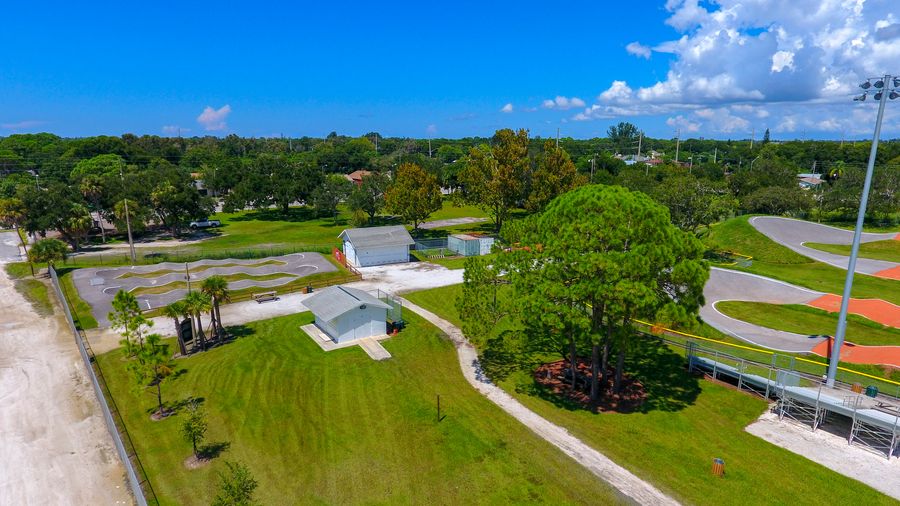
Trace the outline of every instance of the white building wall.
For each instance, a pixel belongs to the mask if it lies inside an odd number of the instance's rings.
[[[344,342],[361,338],[386,334],[386,310],[382,308],[372,307],[366,307],[366,309],[355,309],[344,314],[337,318],[336,325],[337,337],[335,342]]]
[[[355,266],[359,266],[355,250],[351,242],[345,240],[343,244],[343,249],[345,257],[348,263]]]
[[[349,253],[347,256],[348,260],[356,267],[362,267],[400,263],[405,263],[409,261],[409,246],[405,245],[358,249],[357,251],[350,244],[351,250],[355,251],[352,261]],[[345,254],[347,246],[349,243],[345,243]]]
[[[320,317],[316,316],[315,321],[315,325],[318,327],[330,337],[334,340],[339,336],[337,328],[330,322],[321,319]]]

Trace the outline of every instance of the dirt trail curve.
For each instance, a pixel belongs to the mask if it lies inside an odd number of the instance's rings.
[[[4,247],[0,261],[0,404],[0,505],[111,504],[132,504],[133,500],[126,488],[123,467],[117,456],[76,346],[57,307],[56,316],[40,317],[14,288],[2,265],[4,261],[15,260]],[[5,233],[0,235],[0,243],[8,239]]]
[[[846,270],[850,257],[822,251],[805,246],[803,243],[852,244],[853,231],[842,229],[801,220],[770,216],[757,216],[749,220],[752,226],[771,239],[806,257]],[[894,278],[890,273],[900,271],[900,263],[858,257],[855,272],[882,277]],[[861,242],[873,242],[893,239],[897,237],[898,233],[862,233]]]
[[[423,308],[403,299],[404,308],[411,310],[423,317],[449,335],[457,348],[460,365],[464,376],[474,388],[502,409],[525,425],[536,434],[561,450],[580,464],[630,498],[641,504],[651,504],[655,505],[678,504],[678,502],[614,462],[604,455],[572,435],[563,428],[543,418],[527,408],[490,381],[484,374],[480,367],[475,348],[466,340],[460,329]]]

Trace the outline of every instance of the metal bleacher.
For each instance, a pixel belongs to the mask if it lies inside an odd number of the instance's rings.
[[[890,459],[900,442],[900,399],[880,393],[869,395],[853,390],[850,385],[839,383],[830,388],[817,376],[736,357],[689,342],[686,347],[689,370],[708,374],[714,379],[732,382],[740,389],[750,391],[764,398],[776,400],[775,411],[782,420],[786,418],[808,425],[815,431],[825,423],[838,422],[833,417],[845,417],[850,423],[848,444],[861,446],[883,454]]]

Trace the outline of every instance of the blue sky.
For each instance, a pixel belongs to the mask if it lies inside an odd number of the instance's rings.
[[[755,8],[742,11],[740,4],[671,0],[664,2],[581,2],[361,3],[352,7],[323,2],[275,7],[261,3],[112,3],[85,8],[74,3],[42,4],[39,10],[21,1],[4,7],[5,22],[0,38],[0,133],[48,131],[67,136],[137,134],[181,135],[322,136],[333,130],[352,136],[376,130],[386,136],[443,137],[489,134],[500,127],[525,127],[537,135],[603,136],[608,126],[621,120],[633,121],[653,136],[694,136],[742,138],[771,127],[774,137],[866,137],[874,115],[868,106],[851,106],[849,82],[882,64],[900,52],[900,38],[891,38],[896,21],[887,2],[864,11],[810,16],[810,7],[768,8],[765,0],[748,0]],[[850,63],[848,53],[864,31],[863,44],[888,48],[871,61]],[[837,19],[849,34],[838,45],[810,54],[809,48],[824,44]],[[809,87],[808,69],[826,64],[831,70]],[[900,132],[895,114],[884,127],[888,135]]]

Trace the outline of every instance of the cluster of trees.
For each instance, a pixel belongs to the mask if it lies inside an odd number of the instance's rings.
[[[610,128],[607,137],[584,140],[564,138],[553,141],[530,136],[526,130],[499,129],[492,138],[422,139],[385,138],[374,132],[355,138],[330,134],[325,138],[175,138],[131,135],[65,139],[49,134],[13,135],[0,140],[0,220],[42,235],[51,230],[76,249],[101,217],[123,230],[126,202],[137,234],[153,224],[178,234],[189,220],[203,218],[213,210],[212,201],[199,195],[191,176],[202,179],[211,195],[222,196],[224,210],[276,207],[285,213],[293,202],[309,205],[320,215],[336,217],[339,203],[346,202],[352,209],[354,226],[371,222],[380,213],[400,214],[407,223],[418,224],[434,206],[435,187],[455,190],[460,200],[482,206],[499,229],[515,208],[539,211],[557,195],[588,182],[620,185],[646,193],[670,208],[674,222],[686,230],[695,230],[735,211],[802,214],[814,210],[848,216],[855,211],[869,143],[812,141],[771,142],[765,134],[759,142],[692,139],[655,139],[642,136],[636,125],[624,122]],[[871,207],[872,216],[892,214],[898,206],[897,182],[900,178],[900,142],[886,141],[880,147]],[[639,146],[643,153],[660,152],[661,165],[627,165],[614,154],[636,154]],[[815,171],[828,181],[816,191],[800,191],[796,174]],[[361,168],[373,172],[357,187],[341,176]],[[397,196],[418,194],[411,205]],[[390,187],[398,188],[388,200]]]
[[[465,334],[478,343],[494,338],[501,322],[521,321],[525,328],[516,339],[531,349],[558,353],[570,362],[572,388],[576,387],[578,356],[587,350],[592,373],[589,378],[590,398],[596,403],[609,376],[613,372],[613,391],[619,393],[627,354],[635,336],[630,322],[636,319],[691,325],[703,301],[702,289],[708,277],[708,266],[702,258],[704,249],[695,236],[672,225],[667,210],[645,194],[616,186],[588,185],[569,192],[552,201],[543,212],[522,220],[507,222],[501,233],[506,242],[520,246],[488,261],[475,257],[466,261],[463,294],[457,302]],[[616,367],[608,366],[614,355]]]
[[[39,173],[33,176],[17,173],[6,177],[0,187],[0,218],[30,233],[45,237],[48,231],[54,231],[75,250],[79,249],[90,231],[105,220],[112,223],[120,230],[124,230],[126,219],[130,220],[132,230],[139,234],[152,224],[163,227],[175,235],[179,234],[190,220],[206,218],[213,210],[212,199],[201,196],[188,172],[162,159],[154,159],[146,165],[127,164],[123,158],[114,154],[104,154],[79,161],[64,178],[41,179]],[[105,228],[100,226],[100,231],[105,240]]]

